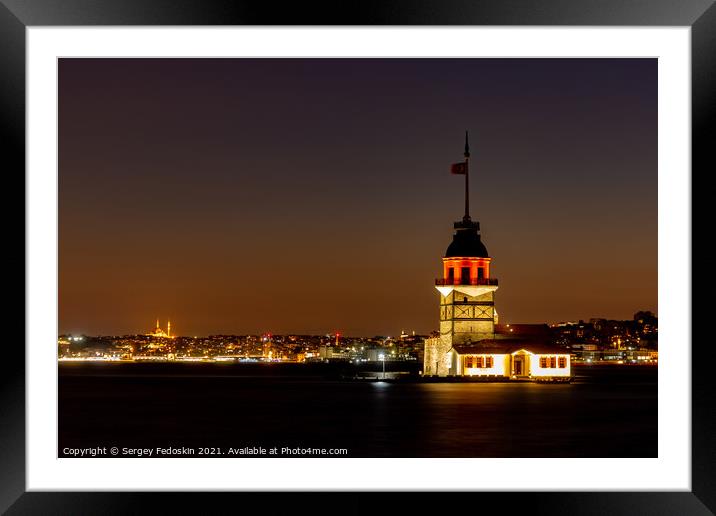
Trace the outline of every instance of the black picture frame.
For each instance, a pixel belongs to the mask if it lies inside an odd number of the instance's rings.
[[[713,147],[716,104],[716,9],[713,0],[543,0],[538,2],[526,0],[369,0],[353,3],[335,2],[331,8],[318,3],[285,3],[218,0],[62,0],[0,0],[0,107],[2,114],[1,135],[5,180],[25,177],[25,30],[31,26],[192,25],[432,25],[645,26],[691,26],[692,118],[692,190],[695,178],[716,170]],[[230,507],[240,498],[241,505],[257,501],[261,493],[223,493],[25,492],[25,349],[14,343],[3,346],[3,373],[0,377],[1,412],[0,429],[0,509],[8,514],[120,514],[148,512],[158,502],[164,513],[208,513],[212,507]],[[688,350],[688,339],[692,338],[692,490],[688,492],[525,492],[481,493],[480,506],[509,503],[510,512],[526,510],[534,514],[714,514],[716,507],[716,431],[711,374],[716,353],[710,342],[687,335],[684,331],[684,347]],[[368,496],[364,493],[350,492],[340,502],[340,510],[356,514],[375,510],[387,493]],[[423,493],[401,496],[401,513],[421,509],[446,510],[445,500],[427,499]],[[288,511],[299,503],[314,511],[336,512],[336,507],[326,506],[323,493],[301,493],[290,497]],[[708,304],[692,306],[692,321],[703,320]],[[281,501],[272,496],[272,504],[265,507],[264,512],[279,512]],[[692,219],[696,229],[704,215],[692,204]],[[27,258],[24,253],[11,256],[10,267],[16,263]],[[462,495],[452,495],[450,502],[460,504]],[[685,280],[691,282],[691,276],[683,272]]]

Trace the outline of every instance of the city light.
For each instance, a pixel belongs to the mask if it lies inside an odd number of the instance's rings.
[[[182,337],[171,333],[171,323],[167,321],[166,329],[162,328],[157,320],[154,330],[144,334],[115,336],[59,335],[58,340],[58,361],[73,361],[118,362],[134,361],[175,362],[216,362],[225,363],[258,362],[269,364],[280,362],[307,364],[314,362],[343,362],[355,365],[380,361],[385,379],[385,361],[424,363],[426,354],[425,346],[433,337],[415,334],[410,335],[402,329],[398,341],[388,337],[365,338],[345,336],[338,331],[323,335],[275,335],[268,333],[257,335],[223,335]],[[564,351],[551,356],[565,356],[565,368],[540,368],[538,364],[528,371],[526,362],[522,367],[530,378],[536,375],[563,376],[574,365],[595,363],[628,366],[655,366],[658,362],[658,352],[656,348],[657,320],[651,312],[638,312],[639,320],[611,321],[596,319],[543,325],[549,330],[549,338]],[[469,354],[457,357],[448,351],[444,357],[444,367],[449,370],[457,365],[464,375],[474,377],[499,375],[501,370],[512,373],[495,361],[492,367],[477,368],[468,366],[473,362],[465,362]],[[506,324],[502,327],[495,325],[495,334],[520,336],[520,327],[529,331],[530,325]],[[541,356],[528,350],[530,356]]]

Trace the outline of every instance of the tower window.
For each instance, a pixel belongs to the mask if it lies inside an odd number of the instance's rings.
[[[484,268],[481,267],[477,269],[477,278],[479,279],[483,279],[484,277]]]
[[[469,284],[470,280],[470,268],[468,267],[462,267],[461,270],[461,283],[464,284]]]
[[[559,368],[566,368],[566,357],[562,356],[560,356],[558,361],[559,365]]]
[[[463,297],[463,302],[465,302],[465,304],[468,300],[468,298],[467,297]]]

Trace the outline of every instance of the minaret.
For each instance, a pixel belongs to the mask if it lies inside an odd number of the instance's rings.
[[[462,220],[454,223],[455,234],[442,259],[443,265],[443,276],[435,280],[435,286],[440,294],[440,336],[426,340],[424,370],[425,374],[442,376],[456,374],[456,365],[455,354],[452,350],[454,344],[464,344],[494,337],[494,329],[496,314],[494,307],[494,293],[498,287],[497,279],[490,276],[490,267],[491,259],[480,237],[480,223],[472,220],[469,213],[469,201],[468,164],[470,155],[468,141],[466,132],[464,164],[453,165],[453,173],[465,175],[465,212]]]
[[[171,325],[170,320],[168,320],[167,329],[167,337],[171,337]]]

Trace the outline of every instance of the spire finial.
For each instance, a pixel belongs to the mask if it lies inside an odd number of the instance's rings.
[[[468,132],[466,129],[465,134],[465,149],[464,153],[465,161],[465,214],[463,218],[465,222],[470,222],[469,207],[469,155],[470,157],[469,149],[468,136]]]

